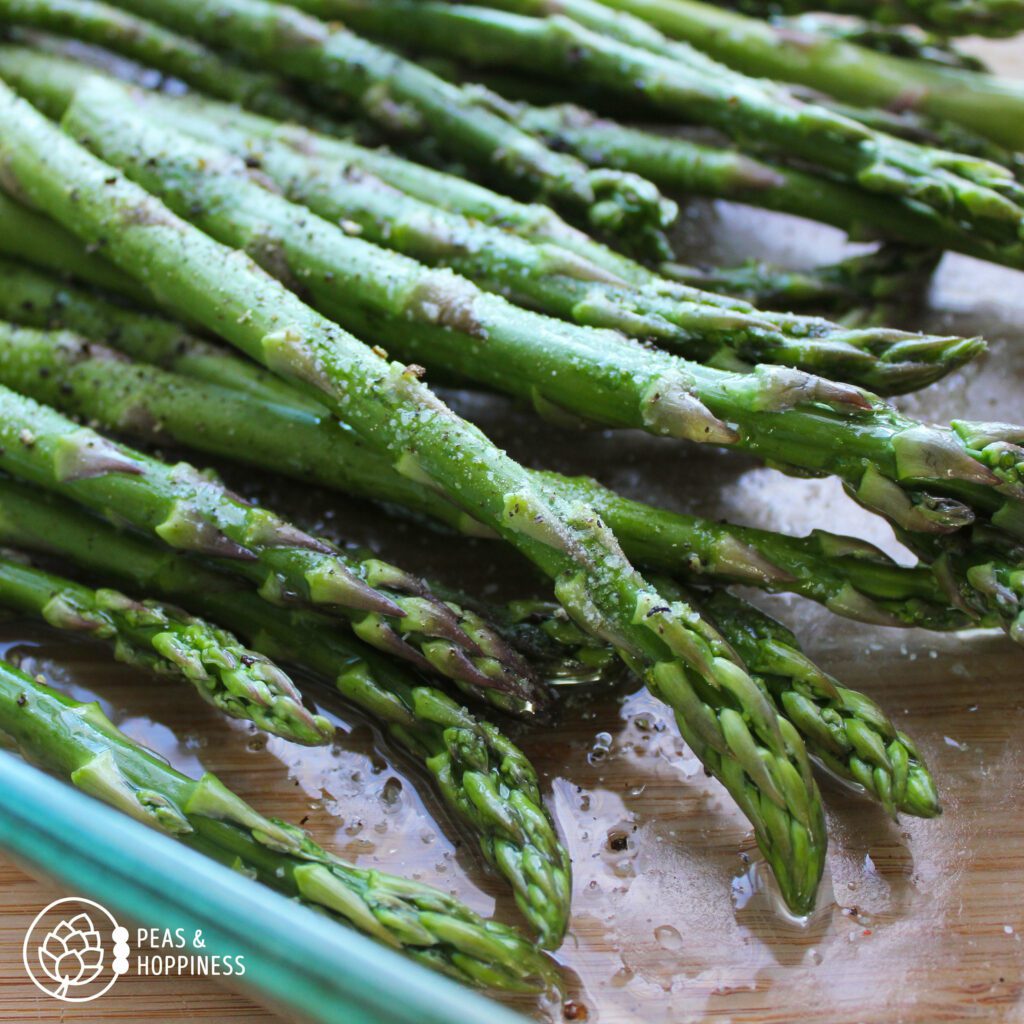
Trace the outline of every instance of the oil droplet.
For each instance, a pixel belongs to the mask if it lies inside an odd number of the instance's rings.
[[[659,945],[664,949],[668,951],[677,952],[681,950],[684,944],[681,933],[674,927],[670,925],[664,925],[656,928],[654,932],[655,937]]]
[[[595,765],[603,761],[611,749],[612,741],[612,735],[606,732],[599,732],[595,737],[594,743],[587,755],[588,764]]]
[[[588,1020],[588,1011],[584,1004],[571,1000],[567,1000],[563,1006],[563,1016],[566,1021],[582,1022]]]
[[[630,968],[623,966],[611,977],[611,985],[616,988],[622,988],[629,984],[635,975]]]
[[[385,813],[393,813],[400,805],[403,786],[401,782],[397,777],[392,776],[388,778],[380,792],[380,797],[385,809]]]

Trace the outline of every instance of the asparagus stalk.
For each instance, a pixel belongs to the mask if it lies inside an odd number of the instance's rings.
[[[41,216],[16,203],[0,189],[0,254],[26,260],[34,265],[59,274],[69,274],[83,281],[116,291],[133,298],[145,300],[147,293],[132,279],[104,261],[96,258],[80,246],[69,245],[70,237],[67,232],[47,218]]]
[[[1010,36],[1024,29],[1024,5],[1018,0],[958,0],[954,3],[931,0],[737,0],[714,0],[716,5],[740,10],[759,17],[781,14],[796,14],[806,11],[822,11],[859,17],[879,25],[914,24],[931,30],[943,37],[962,35]]]
[[[16,477],[65,494],[82,504],[159,538],[175,549],[210,556],[258,585],[260,596],[274,604],[301,603],[318,606],[347,617],[354,632],[369,644],[429,671],[434,670],[478,688],[503,690],[527,704],[542,705],[543,697],[525,664],[479,618],[433,596],[423,581],[378,559],[355,560],[271,513],[232,494],[220,483],[183,462],[173,466],[108,439],[7,388],[1,388],[0,466]]]
[[[309,713],[291,679],[269,659],[243,647],[230,633],[175,608],[149,600],[139,602],[109,588],[96,590],[0,555],[0,604],[19,612],[36,616],[58,629],[82,632],[113,644],[118,660],[140,665],[155,673],[176,676],[191,684],[203,699],[231,717],[252,721],[266,731],[303,744],[324,744],[333,736],[333,726],[322,716]]]
[[[878,53],[975,72],[989,73],[989,69],[982,59],[961,49],[946,35],[940,35],[905,24],[887,24],[872,20],[833,20],[815,13],[803,14],[797,13],[796,17],[772,18],[775,25],[800,32],[844,40]]]
[[[480,525],[436,490],[402,474],[345,426],[320,412],[263,400],[240,375],[234,388],[210,387],[190,377],[114,358],[100,345],[62,333],[0,328],[0,381],[116,431],[132,433],[159,442],[173,442],[280,472],[297,480],[404,507],[465,533],[480,535]],[[873,623],[945,629],[960,628],[971,620],[952,606],[940,582],[927,567],[902,568],[864,542],[817,531],[805,539],[664,511],[619,496],[588,479],[546,472],[533,474],[542,486],[597,508],[631,557],[669,575],[754,585],[773,592],[790,591],[821,603],[838,614]],[[0,301],[18,307],[17,293],[7,292],[8,278],[0,286]],[[116,319],[105,333],[92,336],[120,342]],[[192,360],[183,359],[180,373],[194,375]],[[224,356],[224,379],[230,378],[230,356]],[[22,305],[19,320],[33,319]]]
[[[440,691],[406,674],[397,664],[356,641],[340,635],[330,619],[318,613],[272,607],[227,576],[135,536],[124,534],[61,499],[7,480],[0,480],[0,538],[2,542],[59,555],[99,575],[120,577],[130,588],[160,593],[193,606],[248,638],[255,648],[280,660],[290,660],[334,682],[338,691],[377,723],[424,767],[451,812],[479,845],[484,855],[512,885],[518,907],[548,946],[558,946],[568,921],[571,888],[569,859],[542,804],[536,772],[526,757],[492,724],[479,720]]]
[[[929,209],[950,225],[967,225],[1006,259],[1020,266],[1024,256],[1024,189],[1004,167],[964,155],[932,149],[887,136],[820,106],[802,103],[781,85],[747,77],[717,63],[685,43],[670,41],[644,22],[612,10],[593,0],[558,0],[557,13],[543,18],[526,15],[551,11],[549,0],[500,0],[503,10],[410,0],[322,0],[325,6],[361,29],[487,66],[536,67],[538,53],[554,75],[596,86],[614,96],[640,100],[663,115],[714,125],[748,147],[752,144],[806,162],[868,192],[897,197]],[[319,8],[321,0],[308,0]]]
[[[499,117],[481,112],[462,98],[459,90],[422,67],[349,32],[337,23],[327,24],[292,7],[263,0],[228,0],[213,6],[203,0],[121,0],[118,5],[284,73],[346,97],[358,111],[388,133],[400,136],[429,134],[432,141],[474,162],[482,172],[517,190],[561,206],[587,221],[594,230],[612,235],[643,253],[665,256],[669,251],[663,232],[677,217],[676,205],[662,197],[654,186],[632,174],[605,169],[593,170],[570,155],[554,152],[526,133],[511,129]]]
[[[812,756],[839,778],[853,783],[878,800],[893,818],[900,812],[931,819],[941,811],[932,775],[909,737],[899,731],[879,706],[864,694],[842,686],[805,656],[795,636],[783,625],[723,589],[706,593],[698,603],[703,609],[800,732]]]
[[[536,203],[524,203],[461,177],[408,160],[384,149],[370,149],[347,140],[311,132],[302,126],[254,116],[235,108],[231,121],[265,142],[282,142],[296,150],[351,166],[384,181],[410,196],[528,239],[566,249],[615,276],[640,285],[655,281],[653,271],[596,241],[564,220],[550,207]],[[71,94],[97,69],[59,54],[46,53],[26,47],[0,44],[0,76],[35,104],[55,118],[60,118]],[[0,246],[6,240],[20,238],[22,232],[13,230],[0,236]],[[0,222],[6,221],[10,203],[0,203]],[[50,234],[54,241],[62,230],[48,221],[41,222],[50,225]],[[111,267],[110,274],[132,281]],[[51,262],[42,262],[49,269],[59,269]],[[18,207],[17,212],[21,217],[31,216]]]
[[[26,26],[53,32],[102,46],[176,78],[198,89],[276,118],[315,124],[325,130],[335,130],[335,122],[295,96],[283,79],[271,73],[251,70],[192,39],[175,33],[100,0],[0,0],[0,24]]]
[[[427,965],[472,985],[515,991],[543,991],[555,982],[552,965],[511,927],[483,920],[451,896],[418,882],[355,866],[318,847],[303,830],[280,820],[266,818],[231,791],[210,772],[193,781],[117,729],[96,703],[77,702],[5,663],[0,663],[0,727],[25,757],[63,776],[79,789],[282,892],[320,910]]]
[[[863,308],[869,316],[894,304],[913,307],[913,298],[922,293],[942,254],[934,250],[887,244],[867,254],[804,270],[786,270],[755,260],[733,267],[695,267],[676,263],[662,267],[663,271],[686,284],[722,292],[771,308],[836,308],[846,314]]]
[[[846,41],[783,27],[694,0],[600,0],[606,6],[643,18],[667,35],[685,41],[726,64],[748,74],[804,84],[842,100],[864,107],[905,107],[963,124],[1014,150],[1024,149],[1024,92],[1019,83],[983,73],[890,56]],[[991,0],[1017,16],[1004,22],[1014,32],[1024,26],[1024,5],[1018,0]],[[988,0],[940,5],[949,13],[989,7]],[[892,4],[886,3],[890,10],[901,8],[899,0]],[[830,7],[835,0],[816,0]],[[860,0],[849,0],[852,7]]]
[[[686,591],[674,588],[702,610],[769,693],[775,703],[800,732],[810,755],[831,773],[876,798],[893,818],[900,812],[930,819],[941,812],[933,778],[909,737],[899,731],[876,703],[862,693],[845,688],[804,654],[795,636],[782,624],[726,590]],[[496,621],[509,623],[507,628],[523,646],[535,649],[575,681],[587,681],[586,669],[598,676],[611,656],[561,615],[557,606],[544,602],[516,602],[505,610],[488,608],[488,614]],[[673,581],[658,580],[665,592],[673,592]]]
[[[196,379],[235,388],[268,402],[284,404],[322,414],[323,406],[305,397],[281,379],[252,362],[235,356],[230,350],[191,334],[182,324],[153,313],[140,311],[117,301],[114,295],[78,287],[0,257],[0,318],[38,328],[65,327],[89,338],[114,344],[125,354]],[[83,265],[100,264],[100,259],[83,257]],[[0,211],[0,228],[7,222]],[[81,253],[75,244],[68,251]],[[62,250],[53,249],[55,257]]]
[[[7,89],[0,86],[0,153],[7,175],[36,204],[87,241],[103,237],[111,261],[144,280],[178,309],[188,308],[211,330],[315,395],[346,421],[366,444],[397,463],[401,470],[431,484],[517,548],[552,579],[558,600],[587,631],[607,639],[653,691],[672,705],[683,737],[742,807],[789,903],[796,909],[812,906],[826,843],[822,810],[800,737],[772,711],[751,679],[681,603],[667,604],[627,561],[610,532],[586,506],[546,492],[479,431],[458,418],[418,381],[416,371],[387,361],[311,309],[251,263],[180,220],[154,198],[84,150]],[[461,305],[450,280],[421,282],[420,298],[457,323]]]
[[[589,326],[611,327],[661,343],[702,361],[742,368],[747,362],[774,362],[815,370],[889,394],[924,386],[974,356],[981,341],[925,337],[884,328],[843,329],[825,320],[711,305],[700,290],[653,286],[640,290],[578,254],[549,242],[533,244],[506,231],[430,205],[396,190],[371,174],[355,172],[351,163],[319,158],[276,139],[276,122],[250,116],[240,125],[238,109],[195,99],[166,99],[150,95],[143,105],[147,116],[165,129],[177,129],[204,142],[227,146],[250,166],[256,164],[290,197],[369,241],[435,265],[440,263],[521,304]],[[49,97],[48,108],[65,109],[77,87],[83,87],[89,76],[69,74],[67,62],[31,56],[15,61],[14,81],[28,98]],[[68,80],[60,100],[53,95],[62,76]],[[331,145],[333,140],[314,135],[310,145]],[[842,267],[836,274],[851,280],[857,272]],[[0,50],[0,70],[6,70],[4,53]],[[889,279],[890,286],[897,289],[902,281]],[[791,281],[787,296],[796,290]]]
[[[883,514],[931,559],[952,551],[946,562],[957,599],[978,613],[999,616],[1013,635],[1019,635],[1021,503],[1020,468],[1024,458],[1018,427],[954,423],[954,430],[929,427],[904,416],[863,391],[778,367],[759,367],[754,374],[728,374],[619,341],[605,333],[555,322],[513,307],[445,272],[429,274],[412,262],[367,245],[249,181],[243,165],[153,128],[125,108],[122,89],[97,79],[78,92],[65,117],[66,127],[228,244],[248,248],[280,274],[282,261],[304,272],[303,285],[322,308],[360,330],[388,341],[407,357],[436,363],[487,385],[531,400],[540,411],[565,418],[565,413],[614,426],[633,426],[663,435],[734,446],[803,472],[837,474],[861,503]],[[977,552],[963,544],[968,527],[990,524],[1004,550],[984,539]]]
[[[824,176],[756,159],[743,153],[626,126],[596,116],[580,107],[565,104],[543,107],[505,103],[503,109],[523,127],[597,165],[636,168],[669,192],[710,196],[813,219],[840,228],[854,238],[881,237],[927,247],[950,249],[990,260],[1003,261],[1009,250],[991,244],[922,205],[899,203],[890,198],[867,193]],[[479,93],[482,102],[495,103],[492,93]]]
[[[1014,175],[1018,181],[1024,179],[1024,153],[1012,151],[959,123],[908,110],[897,110],[846,105],[831,100],[828,105],[836,111],[872,127],[911,141],[939,148],[957,151],[1001,164]]]
[[[721,308],[749,311],[748,305],[675,283],[600,243],[565,222],[550,207],[521,202],[450,173],[439,171],[380,149],[370,149],[345,140],[313,132],[301,126],[255,116],[235,108],[222,109],[197,97],[182,98],[207,120],[216,116],[227,134],[241,130],[260,147],[282,145],[319,163],[351,169],[353,173],[378,178],[409,196],[542,245],[553,245],[577,255],[586,265],[598,267],[613,279],[621,279],[632,287],[652,290],[656,295],[701,302]],[[37,106],[58,118],[65,109],[69,98],[97,69],[61,54],[56,55],[21,46],[0,46],[0,75]],[[19,255],[47,269],[60,270],[61,260],[81,262],[80,248],[70,235],[52,223],[8,202],[0,202],[0,225],[9,221],[8,210],[26,225],[24,232],[16,222],[0,241],[9,255]],[[37,234],[45,235],[48,244],[41,252],[18,252],[17,243],[23,234],[30,234],[30,218],[38,220]],[[121,278],[112,287],[127,294],[135,282],[106,264],[100,269],[110,277]]]
[[[270,177],[287,196],[364,240],[433,265],[450,267],[487,290],[510,297],[515,302],[590,327],[608,327],[658,343],[702,361],[740,366],[746,363],[771,362],[819,371],[834,379],[849,380],[888,395],[925,386],[974,356],[981,346],[981,341],[922,336],[884,328],[846,330],[821,319],[715,307],[696,301],[631,288],[571,252],[548,245],[540,246],[405,195],[371,176],[355,175],[350,167],[324,163],[279,143],[262,141],[233,126],[230,114],[206,104],[153,99],[146,106],[147,115],[164,130],[178,129],[208,144],[221,144]],[[836,272],[846,282],[866,275],[853,264]],[[864,269],[873,274],[880,268],[877,259]],[[888,282],[897,288],[909,278]]]

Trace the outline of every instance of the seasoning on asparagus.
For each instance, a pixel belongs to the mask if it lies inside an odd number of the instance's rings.
[[[284,395],[268,401],[251,382],[248,363],[226,352],[217,356],[218,388],[205,385],[207,366],[184,351],[173,373],[110,356],[101,345],[58,332],[14,330],[0,327],[0,382],[115,430],[159,442],[168,440],[206,452],[280,472],[297,480],[404,507],[471,536],[482,535],[481,525],[435,489],[397,472],[393,464],[330,416],[303,406],[304,396],[288,406]],[[835,613],[874,624],[914,626],[944,630],[962,628],[972,620],[964,610],[952,607],[943,583],[927,566],[901,567],[868,543],[819,531],[802,539],[663,510],[618,495],[588,478],[537,472],[541,486],[597,508],[631,558],[672,576],[748,584],[774,592],[792,591],[826,606]],[[162,344],[125,346],[121,318],[134,316],[83,293],[75,293],[75,301],[65,306],[63,324],[115,345],[144,361],[160,362]],[[21,322],[38,323],[52,318],[43,279],[30,291],[17,290],[19,275],[6,274],[0,282],[0,306]],[[50,290],[66,296],[68,290],[53,282]],[[84,305],[91,309],[88,318],[76,316]]]
[[[523,661],[473,614],[463,628],[458,609],[432,596],[423,581],[379,559],[355,560],[321,539],[313,537],[265,509],[254,506],[227,490],[221,482],[183,462],[173,466],[114,442],[7,388],[0,388],[0,467],[19,478],[62,493],[93,509],[159,538],[175,549],[210,556],[257,584],[261,597],[275,604],[299,603],[321,607],[350,619],[353,631],[368,643],[428,671],[433,670],[484,689],[493,687],[540,706],[544,698]]]
[[[787,368],[763,366],[748,374],[724,373],[590,329],[558,322],[512,306],[446,271],[425,272],[414,262],[364,243],[248,180],[246,169],[183,137],[157,130],[125,107],[122,88],[94,79],[77,93],[65,116],[65,126],[224,242],[249,250],[280,274],[282,261],[303,272],[303,286],[324,311],[363,333],[388,342],[402,353],[531,401],[538,410],[552,416],[644,429],[655,434],[734,447],[798,471],[839,476],[859,502],[887,517],[928,560],[941,559],[954,601],[977,614],[998,616],[1013,637],[1024,635],[1024,582],[1019,571],[1024,497],[1020,482],[1024,458],[1018,427],[954,423],[953,430],[927,426],[903,415],[866,392]],[[995,537],[975,545],[965,539],[967,529],[989,525]],[[435,297],[423,303],[424,287]]]
[[[398,464],[402,471],[434,486],[519,550],[551,578],[560,603],[588,632],[613,641],[618,652],[654,692],[671,705],[685,740],[743,808],[788,903],[798,911],[812,906],[827,843],[821,804],[802,742],[787,721],[778,718],[756,685],[686,605],[666,602],[628,562],[611,533],[590,508],[546,492],[478,430],[456,416],[418,380],[418,371],[386,360],[309,307],[253,263],[190,226],[152,196],[89,153],[0,84],[0,155],[8,180],[38,206],[88,242],[103,240],[105,254],[118,266],[158,289],[162,298],[323,401],[369,445]],[[448,276],[419,282],[419,300],[435,308],[442,322],[458,324],[464,309],[458,287]]]

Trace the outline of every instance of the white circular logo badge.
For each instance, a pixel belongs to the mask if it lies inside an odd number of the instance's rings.
[[[35,986],[50,997],[69,1003],[89,1002],[105,994],[129,967],[129,932],[100,904],[84,898],[70,897],[56,900],[37,915],[27,931],[23,945],[23,964]]]

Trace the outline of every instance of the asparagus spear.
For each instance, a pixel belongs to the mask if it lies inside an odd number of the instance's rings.
[[[193,378],[238,389],[269,402],[285,404],[322,414],[323,406],[305,397],[281,379],[254,363],[237,357],[226,348],[191,334],[182,324],[153,313],[143,312],[115,301],[114,295],[78,287],[14,262],[0,258],[0,318],[40,328],[64,326],[88,338],[114,343],[121,352]],[[83,257],[83,265],[100,264],[100,259]],[[6,226],[6,220],[0,211],[0,227]]]
[[[554,322],[511,306],[446,273],[426,274],[411,261],[375,249],[250,182],[244,169],[209,150],[159,132],[124,108],[123,89],[98,80],[79,90],[64,119],[68,128],[227,243],[247,247],[278,273],[289,262],[304,274],[303,285],[322,308],[360,330],[389,341],[408,358],[419,358],[530,400],[543,412],[642,428],[656,434],[733,446],[805,472],[839,475],[860,502],[886,516],[932,558],[940,557],[934,539],[954,535],[949,546],[959,546],[970,525],[991,523],[1009,546],[1001,554],[982,544],[985,582],[975,586],[971,550],[955,552],[957,597],[979,611],[1002,616],[1007,628],[1017,634],[1020,582],[1016,572],[1021,521],[1020,465],[1024,460],[1017,427],[955,424],[953,430],[928,427],[905,417],[867,393],[787,369],[764,366],[747,375],[725,373],[612,339],[605,333]]]
[[[349,32],[337,23],[328,24],[286,5],[259,0],[228,0],[213,7],[204,0],[120,0],[119,5],[267,66],[346,97],[364,115],[387,132],[401,136],[429,134],[432,140],[473,160],[483,172],[522,192],[553,202],[584,218],[595,230],[613,235],[641,252],[664,256],[670,251],[662,233],[678,215],[675,204],[663,198],[653,185],[631,174],[605,169],[593,170],[569,155],[554,152],[532,137],[510,128],[498,117],[478,111],[463,100],[458,89],[418,65]]]
[[[661,266],[663,271],[686,284],[722,292],[771,308],[836,308],[847,314],[863,309],[869,316],[879,315],[891,305],[899,304],[901,309],[914,308],[913,298],[922,293],[942,254],[930,249],[919,249],[888,243],[872,252],[805,270],[786,270],[755,260],[733,267],[713,267],[691,266],[676,263]]]
[[[859,17],[879,25],[914,24],[927,28],[944,37],[962,35],[1011,36],[1024,29],[1024,5],[1018,0],[958,0],[954,3],[931,0],[735,0],[713,0],[716,5],[741,10],[752,15],[763,17],[778,14],[796,14],[806,11],[822,11]]]
[[[179,35],[100,0],[0,0],[0,24],[28,26],[54,32],[106,47],[218,97],[236,102],[272,117],[315,124],[325,130],[333,130],[336,123],[294,95],[285,81],[274,74],[251,70],[192,39]]]
[[[842,686],[833,677],[824,672],[803,653],[795,636],[785,626],[722,589],[705,593],[698,602],[757,678],[761,679],[773,697],[800,732],[811,754],[837,777],[855,783],[880,802],[893,818],[899,811],[928,819],[941,813],[934,781],[911,739],[899,731],[878,705],[864,694]]]
[[[948,225],[964,224],[1018,266],[1024,259],[1024,189],[1005,168],[976,158],[924,147],[885,135],[819,106],[802,103],[782,86],[747,77],[719,64],[684,43],[670,41],[644,22],[619,13],[593,0],[558,0],[556,16],[530,17],[525,14],[552,10],[548,0],[500,0],[503,10],[410,0],[324,0],[325,6],[361,29],[468,60],[475,65],[534,68],[539,52],[553,74],[592,85],[619,98],[628,96],[667,116],[714,125],[747,146],[752,144],[808,163],[866,191],[896,197],[930,209]]]
[[[40,400],[46,400],[112,429],[188,446],[352,494],[405,507],[467,534],[480,534],[480,525],[437,491],[403,475],[349,429],[323,414],[262,399],[241,375],[234,389],[207,386],[189,377],[114,358],[101,346],[64,333],[16,330],[0,325],[0,380]],[[801,539],[657,509],[616,495],[590,479],[536,472],[536,480],[570,499],[596,506],[630,556],[667,574],[755,585],[770,591],[791,591],[824,604],[838,614],[873,623],[952,630],[970,622],[963,612],[951,607],[940,582],[927,567],[900,568],[875,548],[854,539],[818,532]],[[106,335],[119,344],[116,319]],[[229,378],[231,357],[225,355],[223,378]],[[193,362],[185,359],[181,373],[193,373]],[[31,320],[34,314],[22,308],[18,318]]]
[[[549,206],[523,203],[460,177],[400,157],[384,149],[369,149],[347,140],[312,132],[299,125],[279,122],[230,107],[225,110],[194,96],[184,100],[208,121],[216,115],[226,134],[241,130],[261,147],[283,145],[314,160],[319,165],[337,166],[379,179],[414,198],[543,245],[553,245],[575,254],[588,266],[598,267],[613,279],[620,279],[635,288],[651,289],[656,295],[701,302],[721,308],[750,311],[746,304],[677,284],[598,242],[561,219]],[[63,112],[70,97],[97,69],[61,54],[44,53],[22,46],[0,46],[0,75],[37,106],[58,118]],[[73,238],[49,221],[12,204],[0,194],[0,224],[12,223],[11,230],[0,238],[1,251],[20,256],[48,269],[59,270],[63,260],[82,262]],[[24,234],[31,234],[31,219],[38,221],[36,234],[45,235],[47,245],[39,252],[18,252],[17,243]],[[100,269],[106,275],[120,278],[112,287],[129,295],[134,282],[105,263]],[[916,224],[922,231],[928,222],[924,218]],[[884,220],[900,206],[892,205]],[[109,280],[98,280],[100,285],[109,285]],[[17,215],[15,223],[7,212]]]
[[[556,981],[551,964],[512,928],[482,919],[451,897],[425,884],[352,865],[317,846],[303,830],[280,820],[266,818],[232,792],[210,772],[193,781],[117,729],[96,703],[77,702],[5,663],[0,663],[0,727],[24,756],[67,778],[77,788],[290,896],[318,909],[427,965],[472,985],[515,991],[543,991]]]
[[[709,306],[705,294],[684,289],[634,288],[577,254],[549,243],[535,244],[488,225],[430,205],[399,192],[369,174],[356,174],[350,165],[321,160],[274,139],[275,122],[249,117],[246,125],[238,125],[237,109],[194,99],[165,100],[152,95],[145,102],[146,115],[165,129],[178,129],[201,140],[227,146],[251,167],[255,164],[292,198],[332,221],[340,221],[364,239],[435,265],[441,263],[468,276],[482,287],[506,295],[518,302],[585,325],[615,328],[676,349],[702,361],[742,368],[746,362],[768,361],[823,371],[832,378],[850,380],[888,395],[926,385],[975,355],[981,342],[923,337],[885,328],[843,329],[822,319]],[[47,73],[51,60],[18,61],[14,80],[29,99],[54,93],[54,81],[67,71],[61,62],[56,76]],[[63,101],[47,104],[63,109],[87,79],[80,75],[64,91]]]
[[[866,107],[908,107],[960,123],[1014,150],[1024,149],[1024,92],[1019,83],[986,74],[881,54],[845,41],[793,30],[693,0],[600,0],[606,6],[644,18],[667,35],[684,40],[722,62],[748,74],[804,84],[845,101]],[[1024,5],[1018,0],[991,0],[992,4],[1017,13],[1016,21],[1008,18],[1005,24],[1024,28]],[[989,5],[987,1],[942,4],[946,12],[977,10]],[[860,0],[834,0],[853,7]],[[833,0],[817,0],[830,7]]]
[[[900,732],[875,702],[863,694],[844,687],[805,656],[795,636],[785,626],[725,589],[686,591],[676,585],[675,590],[705,613],[801,734],[810,755],[833,774],[876,798],[892,817],[901,812],[928,819],[941,813],[934,781],[910,738]],[[535,649],[570,676],[584,674],[590,668],[597,674],[606,666],[610,655],[564,618],[557,606],[544,602],[516,602],[506,610],[486,608],[493,621],[510,622],[508,629],[524,647]],[[673,593],[673,582],[659,579],[658,584],[667,593]]]
[[[159,538],[174,548],[210,556],[259,585],[261,597],[275,604],[306,603],[349,617],[354,632],[368,643],[428,671],[433,670],[481,689],[497,688],[538,706],[544,700],[527,667],[478,617],[433,597],[423,581],[378,559],[353,560],[326,542],[308,535],[266,509],[254,507],[185,462],[173,466],[112,441],[5,387],[0,390],[2,452],[0,466],[17,477],[66,494],[80,503]]]
[[[485,289],[509,296],[513,301],[587,326],[616,328],[712,363],[770,362],[816,370],[836,379],[850,380],[883,393],[896,393],[926,385],[975,355],[981,342],[920,336],[884,328],[844,330],[822,319],[722,309],[693,301],[632,289],[566,250],[531,243],[412,198],[370,176],[356,176],[349,167],[325,164],[283,145],[261,142],[231,126],[228,111],[207,120],[202,114],[210,105],[154,99],[150,118],[165,130],[178,129],[209,144],[221,144],[267,175],[292,199],[365,240],[433,265],[443,265],[465,275]],[[839,271],[849,281],[857,272]]]
[[[0,254],[26,260],[38,267],[62,274],[69,274],[82,280],[145,301],[146,292],[131,278],[104,261],[95,258],[80,246],[70,246],[67,232],[47,218],[41,216],[16,203],[0,189]]]
[[[309,713],[291,679],[270,660],[243,647],[232,635],[179,609],[149,600],[139,602],[111,589],[93,589],[0,555],[0,604],[17,611],[37,616],[58,629],[83,632],[114,644],[116,657],[160,674],[177,676],[189,682],[203,699],[231,717],[249,720],[268,732],[303,744],[323,744],[331,738],[334,729],[323,716]]]
[[[571,884],[569,860],[542,805],[536,773],[527,758],[492,724],[479,720],[440,691],[404,673],[398,665],[352,639],[341,636],[330,619],[318,613],[272,607],[222,573],[135,536],[124,534],[61,499],[5,479],[0,480],[0,541],[61,556],[101,576],[117,576],[133,589],[160,593],[204,610],[207,615],[248,637],[254,647],[281,660],[291,660],[332,681],[342,695],[371,717],[424,767],[457,820],[468,829],[486,857],[512,885],[517,904],[547,946],[557,946],[568,922]]]
[[[548,493],[476,429],[458,418],[418,381],[416,371],[387,361],[314,311],[253,264],[175,217],[164,205],[80,147],[7,89],[0,85],[0,157],[9,179],[39,206],[87,241],[104,237],[108,256],[121,268],[139,276],[177,308],[187,308],[210,329],[325,402],[351,426],[365,443],[423,482],[427,481],[517,548],[552,579],[559,601],[588,632],[613,641],[619,654],[674,711],[682,734],[710,771],[719,777],[755,826],[755,834],[788,902],[796,909],[812,906],[826,842],[821,807],[800,737],[770,709],[754,683],[684,604],[666,604],[625,558],[611,534],[587,506]],[[461,305],[449,280],[421,282],[420,300],[436,305],[439,315],[457,323]]]
[[[409,160],[383,149],[370,149],[346,140],[308,131],[305,127],[254,116],[235,108],[230,121],[264,142],[281,142],[298,151],[351,166],[376,177],[415,198],[540,243],[557,245],[604,269],[607,273],[640,285],[656,280],[648,268],[599,243],[565,221],[550,207],[536,203],[524,203],[465,179]],[[51,116],[59,119],[71,95],[96,68],[67,58],[21,46],[0,44],[0,76]],[[21,237],[22,232],[13,228],[8,234],[0,233],[0,245]],[[10,203],[0,202],[0,222],[7,222]],[[43,219],[50,229],[51,242],[56,242],[60,229]],[[59,268],[52,260],[39,264],[53,270]],[[111,267],[110,274],[132,281]],[[21,218],[33,216],[15,208]],[[27,252],[24,257],[39,262]]]
[[[581,107],[563,104],[543,107],[505,103],[505,112],[524,128],[574,152],[591,164],[636,168],[671,192],[711,196],[805,217],[836,226],[854,238],[883,237],[917,245],[955,250],[986,259],[1003,260],[1009,251],[991,244],[955,223],[919,205],[895,202],[890,198],[870,194],[820,175],[756,159],[743,153],[626,126],[596,116]],[[482,94],[482,102],[495,102],[491,94]]]
[[[838,775],[864,786],[888,807],[927,817],[938,812],[931,781],[911,742],[901,735],[866,696],[841,688],[803,657],[793,636],[764,615],[734,599],[712,596],[700,602],[752,672],[765,679],[775,699],[803,736],[810,752]],[[112,377],[100,351],[89,349],[88,359],[98,361],[91,376],[82,362],[67,374],[67,336],[55,336],[51,345],[58,358],[46,359],[46,339],[24,332],[15,336],[23,344],[13,352],[0,341],[0,366],[19,364],[26,380],[45,380],[55,393],[70,396],[92,396],[81,410],[117,424],[103,393],[131,394],[129,401],[146,410],[146,419],[166,425],[175,421],[174,410],[209,406],[211,395],[180,394],[170,403],[147,399],[147,395],[173,390],[158,372],[137,375],[123,391]],[[522,601],[498,617],[520,646],[549,663],[548,671],[577,680],[597,678],[606,673],[613,653],[607,646],[594,643],[555,606]],[[186,425],[182,433],[170,432],[180,441],[193,423],[194,436],[210,436],[210,425],[179,414]],[[316,458],[316,447],[300,434],[288,440]],[[671,580],[657,580],[661,593],[676,594]],[[261,412],[257,418],[273,435],[279,428]],[[348,463],[346,459],[316,459],[319,464]],[[227,407],[223,397],[214,395],[218,409]],[[572,649],[573,658],[566,660],[566,648]],[[158,415],[161,409],[169,410],[168,418]],[[487,607],[488,619],[498,611]],[[30,347],[35,358],[25,358]]]

